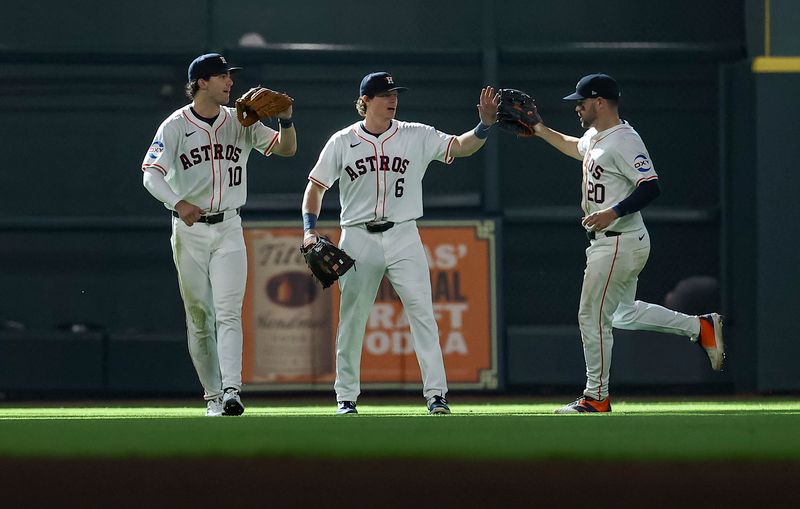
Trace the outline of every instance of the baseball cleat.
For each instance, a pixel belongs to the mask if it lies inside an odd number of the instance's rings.
[[[356,402],[352,401],[338,401],[338,406],[336,411],[336,415],[358,414],[356,407]]]
[[[239,390],[234,388],[226,389],[222,399],[223,405],[223,411],[222,415],[227,416],[238,416],[244,413],[244,408],[239,395]]]
[[[427,400],[427,407],[430,415],[445,415],[451,413],[447,400],[441,396],[436,395]]]
[[[723,328],[723,317],[716,313],[712,313],[703,316],[699,316],[700,326],[700,334],[697,342],[705,351],[708,356],[713,370],[717,371],[721,370],[725,358],[722,326]]]
[[[586,396],[582,396],[573,402],[555,411],[556,414],[590,413],[610,413],[612,410],[609,397],[599,400]]]
[[[222,398],[219,397],[211,400],[208,400],[207,405],[206,416],[211,417],[223,416],[223,405]]]

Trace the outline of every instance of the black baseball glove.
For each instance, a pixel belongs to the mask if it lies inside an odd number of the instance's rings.
[[[522,91],[514,89],[500,89],[499,91],[501,98],[497,111],[497,122],[499,127],[518,136],[525,137],[536,136],[533,127],[537,124],[543,121],[537,110],[534,99],[528,94]]]
[[[300,247],[300,249],[308,266],[316,279],[318,279],[324,288],[328,288],[352,267],[353,267],[356,261],[324,237],[317,236],[315,243]]]

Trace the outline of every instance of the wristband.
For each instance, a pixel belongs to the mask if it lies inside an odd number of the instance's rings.
[[[279,118],[279,124],[281,128],[290,128],[293,126],[293,122],[291,118],[286,119],[282,118]]]
[[[475,128],[474,131],[475,136],[480,139],[486,139],[491,131],[492,125],[488,126],[485,125],[480,121]]]
[[[304,232],[315,228],[317,220],[317,215],[310,213],[303,213],[303,220]]]

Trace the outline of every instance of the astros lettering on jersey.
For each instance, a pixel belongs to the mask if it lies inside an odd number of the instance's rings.
[[[341,209],[341,226],[350,226],[383,219],[398,223],[419,218],[423,215],[422,181],[429,163],[435,159],[449,164],[453,161],[450,150],[455,137],[441,132],[430,126],[419,123],[392,120],[390,128],[378,137],[364,132],[361,121],[335,133],[326,144],[316,164],[310,173],[309,179],[327,190],[339,179]]]
[[[594,127],[587,130],[578,142],[577,148],[583,159],[582,208],[586,216],[615,205],[629,196],[641,182],[657,179],[657,175],[641,137],[628,123],[626,122],[600,132]],[[634,231],[644,227],[641,213],[637,211],[617,219],[606,229],[613,231],[622,232]]]
[[[279,133],[259,122],[249,128],[244,128],[236,119],[235,110],[227,107],[220,107],[220,113],[212,125],[198,118],[188,105],[171,114],[160,126],[142,164],[142,171],[152,167],[165,175],[165,179],[175,193],[183,199],[201,208],[205,214],[235,209],[243,206],[246,200],[246,166],[251,149],[256,149],[268,156],[278,140]]]

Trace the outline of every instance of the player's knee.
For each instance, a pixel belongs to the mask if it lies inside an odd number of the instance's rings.
[[[614,322],[625,323],[633,322],[636,314],[636,309],[634,306],[626,305],[620,305],[617,309],[614,315]]]
[[[577,316],[579,325],[582,329],[586,326],[590,325],[592,322],[597,323],[597,319],[591,308],[583,309],[582,307],[579,311]]]
[[[218,309],[216,315],[216,319],[217,325],[232,326],[241,323],[241,316],[238,312],[231,310],[222,309]]]
[[[210,313],[205,307],[198,305],[190,305],[187,309],[187,325],[192,329],[199,332],[211,328],[209,325],[209,319]]]
[[[420,295],[414,295],[407,297],[403,300],[403,307],[412,314],[416,315],[427,312],[432,310],[432,302],[430,298],[426,298]]]

